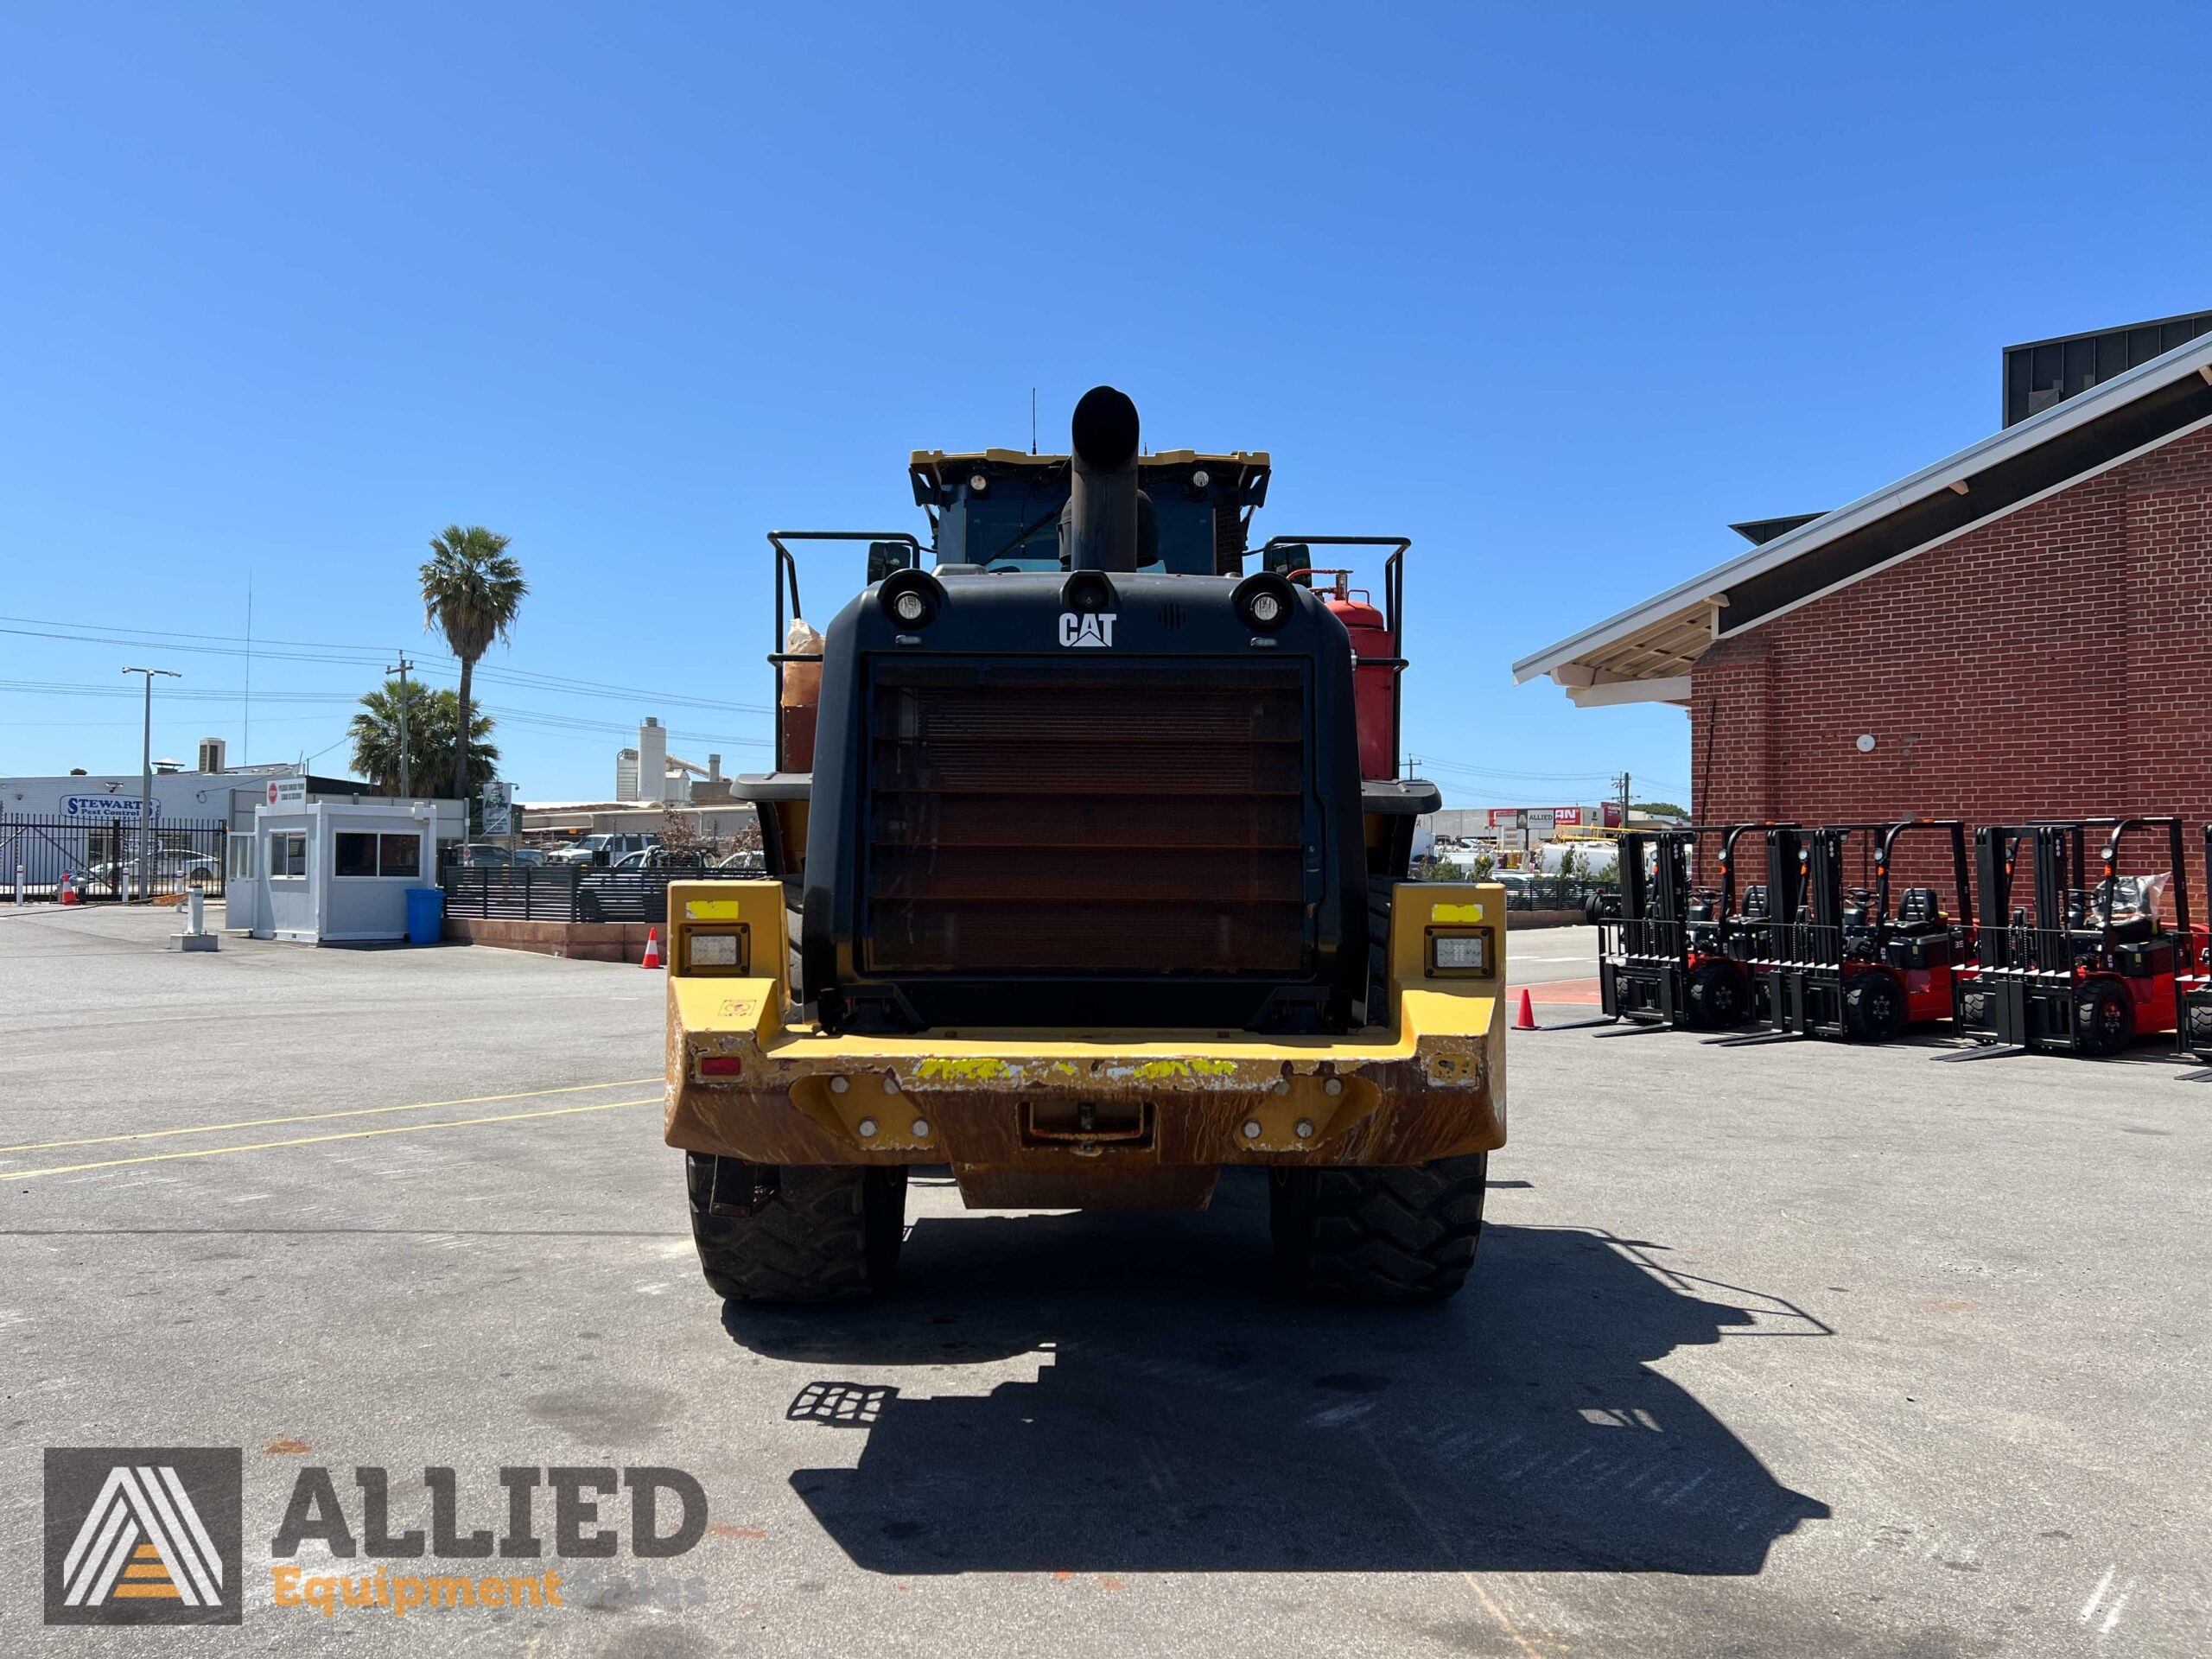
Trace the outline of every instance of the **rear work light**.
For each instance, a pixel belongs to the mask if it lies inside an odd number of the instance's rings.
[[[687,929],[683,937],[683,969],[688,974],[730,976],[745,974],[749,969],[749,929],[741,924],[736,926]]]
[[[730,1077],[742,1075],[742,1057],[733,1055],[707,1055],[701,1058],[698,1063],[698,1074],[703,1077]]]
[[[1491,971],[1491,935],[1488,929],[1457,930],[1428,930],[1427,973],[1431,976],[1487,976]]]

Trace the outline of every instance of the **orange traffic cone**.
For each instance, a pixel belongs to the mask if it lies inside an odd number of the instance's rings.
[[[1534,1030],[1538,1028],[1534,1019],[1532,1000],[1529,990],[1523,988],[1517,1013],[1512,1028],[1517,1030]]]
[[[73,906],[80,903],[79,896],[73,884],[73,876],[65,871],[59,901],[63,906]]]
[[[658,941],[658,928],[649,929],[649,936],[641,965],[648,969],[658,969],[662,964],[661,954]]]

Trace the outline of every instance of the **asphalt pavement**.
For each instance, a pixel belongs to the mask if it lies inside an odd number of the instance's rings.
[[[725,1308],[697,1278],[677,1158],[659,1142],[660,975],[480,949],[321,950],[227,938],[213,957],[165,951],[173,915],[0,909],[0,1652],[692,1654],[1455,1655],[2172,1655],[2212,1649],[2212,1501],[2207,1498],[2212,1086],[2147,1049],[2114,1064],[1994,1056],[1922,1034],[1889,1049],[1713,1039],[1596,1025],[1589,929],[1513,934],[1509,959],[1545,1027],[1510,1039],[1510,1146],[1493,1158],[1490,1223],[1469,1292],[1443,1308],[1384,1313],[1305,1306],[1268,1285],[1263,1190],[1233,1174],[1203,1215],[968,1215],[940,1177],[916,1183],[901,1288],[878,1306],[807,1310]],[[243,1624],[175,1631],[41,1627],[46,1516],[47,1447],[239,1448]],[[543,1582],[561,1605],[396,1607],[433,1574]],[[689,1548],[641,1554],[633,1496],[662,1480],[658,1535],[671,1535],[684,1478],[704,1503]],[[427,1554],[370,1555],[371,1534],[420,1531]],[[559,1510],[607,1471],[596,1525]],[[452,1515],[437,1515],[424,1470],[451,1470]],[[534,1508],[516,1529],[504,1468]]]

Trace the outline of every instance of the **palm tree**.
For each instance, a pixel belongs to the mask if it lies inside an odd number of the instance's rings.
[[[454,796],[465,800],[468,794],[468,744],[463,734],[474,729],[471,695],[474,666],[495,639],[505,640],[527,589],[518,563],[505,552],[510,539],[480,525],[463,528],[455,524],[429,540],[434,556],[420,568],[421,589],[426,609],[425,627],[438,626],[461,664],[457,714],[454,728],[453,782]]]
[[[459,715],[459,700],[454,690],[393,678],[364,696],[349,727],[353,772],[374,783],[382,794],[398,796],[403,778],[429,779],[453,749]],[[494,726],[490,715],[472,714],[467,786],[471,794],[495,775],[499,752],[489,741]],[[404,698],[406,768],[401,765],[402,702]]]

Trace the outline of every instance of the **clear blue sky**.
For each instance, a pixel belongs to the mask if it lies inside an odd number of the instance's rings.
[[[254,659],[251,758],[342,760],[347,704],[402,646],[430,657],[413,582],[429,535],[454,520],[505,531],[534,588],[498,670],[638,688],[605,696],[492,681],[505,771],[527,799],[603,795],[623,729],[657,712],[686,756],[764,764],[770,526],[919,527],[903,472],[910,448],[1025,444],[1033,385],[1049,448],[1084,386],[1111,380],[1137,397],[1155,447],[1267,448],[1277,467],[1265,529],[1412,535],[1408,743],[1463,805],[1586,800],[1624,766],[1649,795],[1687,798],[1686,717],[1667,708],[1578,712],[1551,686],[1511,687],[1509,660],[1727,556],[1727,520],[1834,506],[1995,429],[2001,344],[2212,306],[2202,67],[2212,23],[2203,9],[1678,7],[14,7],[0,28],[0,610],[10,630],[240,636],[251,570],[257,638],[363,647]],[[220,637],[157,647],[0,632],[0,772],[136,768],[138,716],[118,669],[144,661],[185,671],[160,693],[155,749],[189,759],[200,734],[240,737],[245,664]],[[814,609],[859,572],[819,571]]]

